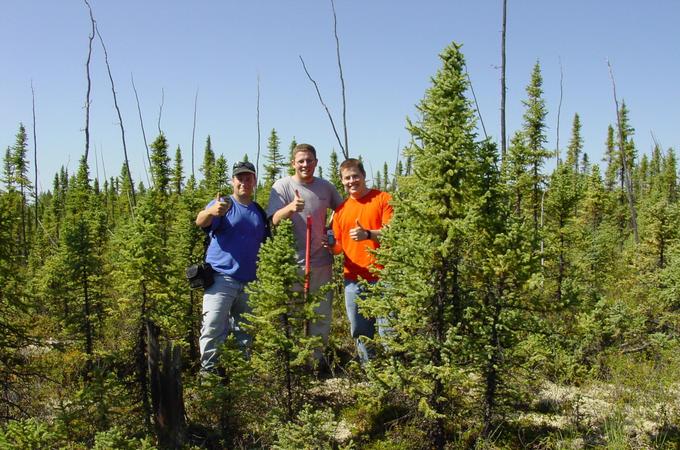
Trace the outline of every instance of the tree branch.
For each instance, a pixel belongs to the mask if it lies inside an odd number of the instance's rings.
[[[343,126],[344,134],[344,147],[343,154],[345,159],[349,158],[348,133],[346,115],[346,103],[345,86],[340,54],[340,45],[337,30],[337,17],[335,9],[334,0],[330,0],[332,8],[334,24],[334,35],[336,43],[336,52],[339,71],[339,75],[341,83],[342,107]]]
[[[89,37],[88,50],[88,54],[86,62],[86,70],[87,84],[85,108],[86,109],[85,132],[85,161],[87,161],[89,150],[90,139],[89,132],[90,106],[91,83],[90,70],[90,64],[92,52],[92,44],[95,34],[95,25],[96,23],[93,17],[92,10],[88,0],[83,0],[88,8],[91,25],[91,31]]]
[[[469,87],[472,94],[475,106],[485,138],[488,139],[488,137],[481,112],[478,103],[474,90],[467,66],[465,64],[465,71],[468,82]]]
[[[195,93],[194,109],[193,114],[192,138],[191,145],[191,161],[192,177],[195,177],[194,164],[195,137],[195,136],[197,108],[198,88]]]
[[[164,90],[165,89],[161,88],[161,92],[162,96],[161,97],[161,101],[159,109],[158,121],[157,125],[159,134],[163,133],[162,132],[161,125],[161,120],[164,103]]]
[[[631,182],[631,177],[626,158],[626,152],[624,139],[621,120],[621,114],[617,97],[615,81],[612,67],[609,60],[607,60],[610,76],[612,82],[614,101],[615,102],[619,139],[619,146],[624,174],[624,179],[628,199],[629,207],[631,214],[631,225],[633,229],[634,239],[636,244],[639,244],[639,240],[636,210],[634,202],[634,195]]]
[[[556,152],[557,166],[560,161],[560,149],[559,145],[560,133],[560,125],[561,109],[563,97],[563,70],[562,65],[560,59],[560,96],[557,113],[556,138]]]
[[[339,135],[333,119],[329,109],[325,103],[321,94],[317,83],[311,76],[301,55],[299,57],[301,61],[304,70],[308,78],[314,86],[317,93],[319,99],[327,114],[332,127],[334,133],[342,152],[345,159],[349,158],[349,155],[342,142]]]
[[[261,135],[260,112],[260,78],[258,73],[257,80],[257,103],[256,108],[257,130],[257,144],[256,167],[256,175],[259,174],[259,161],[261,150]]]
[[[147,156],[147,160],[149,164],[149,167],[151,167],[151,163],[148,144],[146,136],[145,131],[142,114],[139,101],[138,94],[134,81],[133,75],[131,72],[131,81],[136,100],[141,129],[142,133]],[[155,181],[153,177],[153,171],[151,174],[152,181],[155,185]]]
[[[102,37],[95,23],[94,27],[99,38],[105,57],[105,61],[110,82],[114,101],[114,106],[118,116],[120,128],[125,161],[132,197],[131,199],[133,207],[136,205],[136,198],[134,184],[132,179],[128,157],[125,136],[125,131],[119,106],[118,105],[114,82],[112,75],[108,58],[108,54]]]
[[[34,191],[35,213],[35,227],[37,228],[39,218],[38,214],[39,210],[38,205],[38,176],[37,153],[37,147],[35,105],[35,93],[32,80],[31,81],[32,103],[33,134],[34,154]]]
[[[502,28],[501,69],[501,108],[500,106],[501,114],[501,152],[502,160],[505,161],[507,149],[506,126],[505,108],[506,104],[506,34],[507,0],[503,0],[502,17]]]

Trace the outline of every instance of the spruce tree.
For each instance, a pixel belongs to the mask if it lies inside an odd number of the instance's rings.
[[[344,193],[344,187],[342,184],[341,177],[339,169],[339,164],[337,152],[333,149],[330,154],[329,167],[329,174],[328,178],[331,184],[333,184],[341,195]]]
[[[228,165],[225,156],[221,154],[216,160],[212,172],[211,179],[205,183],[207,191],[206,194],[211,194],[212,198],[218,192],[224,195],[228,195],[231,191]]]
[[[14,189],[14,170],[12,156],[11,148],[7,146],[3,160],[3,171],[2,182],[4,183],[6,191],[10,191]]]
[[[284,167],[286,166],[284,158],[280,151],[280,140],[275,129],[272,129],[267,143],[268,152],[266,157],[264,169],[265,169],[264,178],[264,189],[268,194],[271,187],[275,181],[279,178]]]
[[[574,117],[572,127],[572,136],[567,151],[567,157],[565,162],[569,165],[572,166],[575,173],[579,173],[579,166],[581,154],[583,147],[583,140],[581,136],[581,126],[579,114],[575,114]]]
[[[213,173],[213,168],[215,164],[215,154],[212,147],[211,140],[210,136],[208,135],[205,146],[203,162],[200,170],[203,175],[203,181],[201,184],[201,186],[209,191],[211,191],[206,184],[214,180]]]
[[[184,311],[182,315],[185,319],[180,319],[178,325],[178,333],[182,335],[188,348],[189,361],[193,364],[198,364],[198,337],[196,333],[200,328],[200,304],[201,296],[199,291],[189,289],[189,285],[183,275],[185,268],[191,264],[200,263],[203,256],[203,245],[205,234],[195,223],[196,213],[205,207],[205,200],[201,198],[197,190],[194,178],[190,177],[183,193],[177,202],[171,230],[172,238],[170,242],[170,273],[176,275],[169,278],[171,291]]]
[[[20,123],[19,129],[16,135],[16,140],[12,150],[11,158],[13,171],[12,181],[18,185],[21,200],[20,211],[20,221],[21,225],[20,244],[21,252],[24,258],[24,264],[28,255],[27,228],[29,220],[27,210],[28,209],[27,200],[28,190],[32,187],[28,175],[28,162],[26,158],[27,152],[27,137],[25,127]]]
[[[66,196],[64,217],[57,251],[44,262],[44,270],[40,272],[41,295],[45,298],[48,309],[62,324],[65,334],[64,338],[72,340],[79,344],[77,350],[83,355],[84,367],[82,375],[86,381],[92,379],[95,357],[95,347],[102,330],[103,313],[105,308],[104,258],[107,233],[105,233],[105,213],[92,191],[87,163],[83,157],[76,175],[70,184]]]
[[[533,220],[534,234],[534,241],[538,242],[538,235],[540,207],[544,178],[542,171],[543,165],[551,153],[544,148],[547,141],[545,119],[547,114],[542,86],[543,82],[540,66],[537,60],[532,72],[530,84],[526,87],[527,99],[522,102],[526,109],[524,115],[523,132],[525,139],[531,185],[529,195],[531,216]]]
[[[388,191],[390,190],[391,186],[391,184],[389,179],[388,166],[386,161],[383,166],[383,171],[382,182],[383,190]]]
[[[275,236],[263,244],[260,250],[256,281],[249,285],[248,290],[252,314],[247,316],[247,328],[253,335],[252,364],[260,383],[267,395],[262,397],[268,404],[269,421],[282,422],[293,420],[307,401],[311,375],[309,369],[314,350],[320,343],[320,337],[307,336],[306,325],[316,319],[314,308],[319,304],[320,293],[305,298],[301,289],[303,282],[296,260],[292,221],[284,220],[277,226]]]
[[[474,110],[465,95],[468,83],[459,46],[453,43],[440,54],[443,65],[418,107],[422,118],[418,123],[408,122],[408,129],[413,137],[408,153],[413,157],[414,179],[402,185],[394,197],[395,215],[383,235],[378,261],[384,265],[377,293],[364,303],[369,315],[388,318],[391,331],[384,340],[388,357],[385,361],[376,360],[372,374],[381,383],[401,391],[414,401],[429,424],[427,431],[433,447],[443,448],[446,438],[445,421],[457,414],[464,416],[475,410],[490,431],[506,379],[504,370],[516,363],[515,359],[504,361],[502,355],[511,352],[517,341],[516,323],[521,315],[510,307],[521,305],[521,292],[530,259],[521,226],[512,224],[497,164],[497,149],[489,143],[476,141]],[[473,390],[474,379],[482,380],[482,396],[467,401],[457,393]]]
[[[289,146],[289,158],[287,162],[289,162],[293,160],[293,152],[298,143],[297,142],[295,138],[293,138]],[[287,170],[288,175],[292,175],[291,176],[295,174],[295,169],[289,164],[287,164]]]
[[[154,141],[151,145],[151,168],[152,178],[154,181],[154,188],[157,192],[161,192],[165,194],[169,194],[170,174],[170,158],[168,154],[168,147],[167,140],[164,134],[162,132]]]
[[[609,124],[607,131],[607,135],[605,143],[605,155],[604,160],[606,163],[605,182],[608,191],[613,191],[616,183],[616,175],[619,169],[620,165],[615,153],[614,128]]]
[[[395,168],[395,174],[393,180],[393,182],[391,187],[391,191],[396,191],[398,188],[399,178],[403,176],[403,164],[401,160],[398,160],[396,165]]]
[[[35,306],[28,295],[27,282],[27,273],[22,267],[16,241],[16,237],[21,227],[16,207],[16,197],[12,191],[7,193],[0,191],[0,284],[2,288],[0,292],[0,382],[3,387],[2,401],[0,407],[0,416],[5,420],[22,416],[25,412],[17,400],[31,396],[31,373],[38,374],[31,365],[27,364],[26,351],[35,333]]]
[[[178,145],[175,153],[174,164],[171,177],[171,185],[173,193],[178,196],[181,195],[183,186],[184,179],[183,166],[183,160],[181,150]]]

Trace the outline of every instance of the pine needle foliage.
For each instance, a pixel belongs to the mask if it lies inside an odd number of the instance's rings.
[[[310,365],[314,349],[320,345],[320,338],[308,336],[305,325],[315,320],[320,292],[305,299],[301,288],[303,279],[296,260],[294,236],[290,220],[284,220],[277,226],[275,236],[263,244],[260,250],[256,281],[248,286],[249,298],[252,314],[248,316],[248,328],[253,335],[252,364],[267,394],[266,400],[271,406],[268,419],[275,422],[289,421],[295,418],[305,403],[311,379]]]
[[[524,227],[509,214],[507,197],[497,165],[497,148],[489,142],[476,140],[474,111],[465,95],[468,83],[459,46],[453,43],[440,54],[442,65],[418,108],[423,117],[417,123],[407,122],[413,139],[407,154],[413,157],[414,176],[404,178],[394,197],[395,214],[384,234],[377,258],[383,266],[378,292],[364,303],[370,315],[389,318],[391,330],[383,341],[389,358],[375,362],[371,375],[389,388],[401,390],[418,404],[420,412],[428,423],[428,435],[434,447],[441,448],[446,439],[446,421],[454,418],[475,415],[489,427],[495,418],[506,375],[521,359],[521,354],[511,360],[503,357],[512,354],[519,340],[518,323],[527,318],[518,312],[529,299],[524,293],[532,262],[528,245],[523,242]]]

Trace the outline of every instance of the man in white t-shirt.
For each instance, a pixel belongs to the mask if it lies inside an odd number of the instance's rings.
[[[328,210],[332,211],[342,203],[342,198],[332,183],[314,176],[314,172],[318,162],[315,148],[308,144],[300,144],[294,147],[292,165],[296,173],[276,181],[271,189],[267,213],[272,218],[272,222],[275,226],[283,219],[287,218],[291,219],[296,240],[297,261],[301,268],[305,267],[305,257],[307,217],[311,216],[312,225],[311,229],[310,258],[311,275],[310,280],[310,292],[317,292],[321,286],[330,282],[332,277],[332,256],[328,249],[326,230],[326,216]],[[320,319],[310,325],[309,330],[311,335],[321,337],[325,346],[328,340],[332,316],[332,306],[333,292],[329,290],[317,309],[317,313],[321,315]],[[317,361],[321,360],[322,350],[318,349],[314,356]]]

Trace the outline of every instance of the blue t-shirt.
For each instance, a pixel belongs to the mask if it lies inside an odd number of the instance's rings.
[[[232,205],[225,216],[213,218],[210,230],[212,238],[206,254],[206,260],[216,272],[228,275],[241,282],[249,282],[254,280],[256,276],[256,264],[258,251],[265,235],[265,227],[262,216],[253,202],[246,206],[241,204],[231,197]],[[206,209],[214,204],[216,200],[212,200],[206,207]]]

